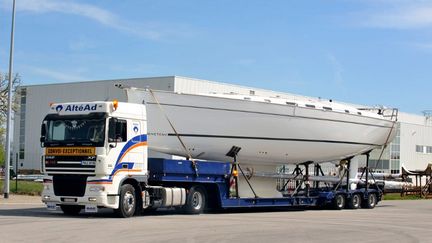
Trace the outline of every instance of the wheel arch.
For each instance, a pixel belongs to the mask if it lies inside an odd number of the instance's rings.
[[[141,213],[143,207],[142,190],[143,187],[142,187],[140,182],[134,178],[124,178],[121,182],[118,190],[118,194],[120,195],[121,187],[124,185],[129,184],[134,187],[135,191],[135,195],[137,202],[136,208],[135,211],[135,215],[137,215]]]

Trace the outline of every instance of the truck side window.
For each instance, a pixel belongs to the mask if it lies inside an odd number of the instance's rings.
[[[109,121],[109,131],[108,142],[123,142],[127,141],[127,124],[126,120],[111,118]]]

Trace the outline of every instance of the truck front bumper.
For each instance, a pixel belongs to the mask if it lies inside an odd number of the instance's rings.
[[[52,182],[48,180],[50,182],[44,183],[44,189],[41,196],[42,202],[46,204],[49,209],[53,209],[53,207],[61,205],[75,205],[84,206],[101,207],[117,209],[119,205],[119,196],[114,188],[110,185],[106,186],[102,186],[87,184],[85,192],[83,196],[75,196],[59,195],[55,195]]]
[[[48,207],[48,203],[52,207],[53,204],[60,205],[76,205],[87,206],[91,205],[99,207],[111,208],[115,209],[118,208],[119,202],[119,195],[102,195],[98,196],[94,195],[86,195],[82,197],[66,196],[56,196],[52,194],[42,193],[42,200]]]

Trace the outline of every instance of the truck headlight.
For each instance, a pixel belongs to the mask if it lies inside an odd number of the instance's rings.
[[[103,186],[90,186],[89,188],[90,192],[101,192],[105,191],[105,187]]]

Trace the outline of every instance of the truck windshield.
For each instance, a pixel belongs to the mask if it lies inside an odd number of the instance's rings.
[[[46,146],[66,145],[73,146],[79,145],[90,146],[104,146],[105,130],[106,117],[86,117],[51,117],[47,117],[44,122],[46,126],[46,137],[44,142]]]

